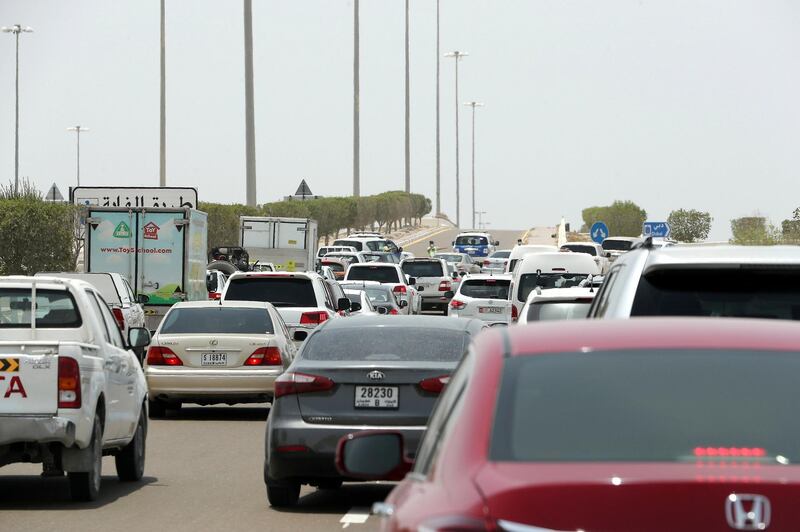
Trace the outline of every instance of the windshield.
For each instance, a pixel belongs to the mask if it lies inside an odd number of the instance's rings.
[[[343,265],[337,262],[323,261],[321,265],[330,267],[332,271],[337,272],[344,272],[345,269]]]
[[[401,267],[404,273],[412,277],[442,277],[446,274],[443,271],[441,262],[435,261],[415,261],[411,262],[405,262]]]
[[[562,246],[562,250],[566,249],[572,252],[585,253],[593,256],[597,256],[597,251],[594,246],[582,245],[576,245],[573,244],[569,245]]]
[[[164,319],[160,332],[162,334],[274,334],[273,325],[267,310],[256,308],[243,308],[219,306],[196,308],[182,307],[172,309]]]
[[[37,289],[35,305],[35,324],[37,328],[76,328],[81,326],[82,322],[75,300],[67,290],[47,290]],[[0,328],[22,328],[31,327],[32,290],[28,288],[0,288]]]
[[[799,353],[707,350],[632,350],[511,357],[504,365],[490,445],[491,461],[652,461],[696,463],[695,448],[763,448],[766,458],[780,456],[792,464],[800,461],[800,426],[796,420],[800,391],[796,376],[800,370]]]
[[[270,277],[260,277],[232,279],[228,283],[224,298],[226,300],[263,301],[269,302],[278,307],[316,307],[317,303],[311,279],[300,278]]]
[[[679,269],[657,270],[642,277],[639,283],[631,311],[631,316],[709,316],[742,317],[800,320],[800,268],[772,269],[765,266],[731,269]]]
[[[402,283],[395,268],[396,267],[367,266],[361,266],[355,265],[348,270],[347,276],[347,280],[356,280],[377,281],[383,283]]]
[[[459,292],[459,294],[467,297],[487,299],[508,299],[510,281],[502,279],[473,279],[471,280],[462,281]]]
[[[494,258],[503,259],[509,258],[510,254],[510,251],[496,251],[490,255],[490,258]]]
[[[563,288],[578,287],[581,281],[588,278],[589,274],[577,274],[562,272],[564,273],[543,273],[538,275],[538,280],[536,273],[521,275],[519,283],[519,287],[517,295],[519,301],[525,302],[531,291],[537,286],[543,289],[554,288]]]
[[[578,319],[583,319],[587,317],[589,308],[591,304],[591,298],[584,301],[545,301],[531,304],[528,310],[527,317],[527,321],[571,320]]]
[[[386,303],[396,304],[396,299],[393,293],[388,289],[384,289],[376,287],[365,287],[365,291],[371,303],[375,304]]]
[[[602,246],[604,250],[609,251],[627,251],[631,249],[633,242],[626,240],[619,240],[607,239],[602,242]]]
[[[458,254],[436,254],[434,257],[439,258],[451,263],[460,263],[462,260],[462,255]]]
[[[333,242],[334,245],[343,246],[349,246],[354,247],[358,252],[363,250],[362,242],[355,240],[337,240]]]
[[[488,245],[488,238],[481,236],[457,236],[455,243],[456,246],[483,246]]]
[[[358,328],[323,330],[309,337],[302,351],[302,358],[308,360],[389,361],[428,361],[457,362],[463,356],[469,341],[469,335],[464,331],[457,331],[428,327],[397,327],[385,326],[380,328],[380,341]]]
[[[383,240],[379,240],[377,241],[370,241],[366,242],[367,248],[372,251],[392,251],[391,247],[387,241]]]

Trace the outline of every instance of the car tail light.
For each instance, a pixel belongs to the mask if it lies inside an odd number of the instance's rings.
[[[405,285],[398,285],[394,287],[392,291],[396,294],[401,294],[405,295],[407,293],[407,289]]]
[[[182,366],[183,364],[181,360],[170,348],[161,346],[152,346],[148,348],[147,357],[147,364],[153,366],[165,365],[170,366]]]
[[[307,452],[311,450],[305,445],[285,445],[283,446],[279,446],[276,448],[276,452],[281,453],[288,453]]]
[[[451,282],[449,281],[441,281],[439,285],[438,290],[441,292],[445,292],[451,290]]]
[[[419,382],[419,386],[422,390],[436,394],[441,393],[444,388],[449,381],[451,375],[443,375],[441,376],[425,379]]]
[[[466,303],[463,302],[455,299],[454,299],[449,303],[450,308],[457,310],[460,310],[466,307]]]
[[[512,304],[511,309],[511,313],[512,319],[515,323],[518,319],[518,311],[515,305]]]
[[[306,324],[313,324],[317,325],[322,323],[328,319],[328,314],[323,311],[315,311],[311,312],[305,312],[301,315],[300,322],[301,325]]]
[[[118,327],[120,331],[124,331],[125,325],[125,319],[121,308],[115,307],[112,309],[112,313],[116,321]]]
[[[275,399],[286,395],[306,393],[330,390],[335,385],[334,381],[326,377],[293,372],[283,374],[275,380],[274,387]]]
[[[66,357],[59,357],[58,362],[58,408],[81,408],[81,384],[80,371],[78,363],[74,358]]]
[[[732,447],[696,447],[694,450],[694,456],[700,458],[708,457],[713,458],[743,457],[744,458],[761,458],[766,456],[766,452],[764,448]]]
[[[211,300],[220,300],[222,296],[221,292],[209,292],[208,295],[208,299]]]
[[[491,265],[491,261],[487,259],[483,261],[483,266],[489,266]]]
[[[390,315],[399,315],[399,313],[397,309],[395,308],[391,308],[388,313]]]
[[[262,347],[253,352],[244,363],[245,366],[281,366],[283,362],[282,361],[280,349],[275,346],[270,346],[266,347]]]

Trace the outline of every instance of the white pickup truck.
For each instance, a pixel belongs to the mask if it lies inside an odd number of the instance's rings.
[[[135,481],[143,477],[147,426],[147,386],[141,366],[132,349],[145,347],[150,341],[149,331],[131,326],[124,341],[113,315],[98,290],[85,281],[42,277],[0,277],[0,466],[19,462],[42,463],[45,477],[68,475],[72,498],[76,500],[95,500],[100,492],[102,455],[114,455],[119,480]]]

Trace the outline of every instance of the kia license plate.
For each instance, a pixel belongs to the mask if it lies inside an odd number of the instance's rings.
[[[399,404],[399,391],[398,387],[390,386],[355,386],[355,401],[354,406],[357,408],[398,408]]]
[[[479,313],[481,313],[500,314],[503,310],[499,307],[479,307]]]
[[[227,353],[202,353],[201,358],[201,366],[227,366]]]

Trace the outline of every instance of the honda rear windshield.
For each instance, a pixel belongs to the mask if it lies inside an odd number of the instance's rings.
[[[597,251],[595,247],[591,246],[583,245],[568,245],[561,248],[572,252],[585,253],[593,256],[597,256]]]
[[[589,308],[591,304],[591,298],[584,301],[550,301],[531,304],[528,310],[527,317],[527,321],[571,320],[574,319],[583,319],[587,317]]]
[[[217,306],[212,307],[196,308],[181,307],[171,310],[164,319],[160,332],[162,334],[273,334],[274,330],[272,321],[266,309]]]
[[[588,274],[576,274],[563,272],[565,273],[547,273],[537,274],[535,273],[522,275],[519,282],[518,297],[518,301],[526,301],[528,296],[532,290],[538,286],[543,289],[554,288],[563,288],[578,287],[582,281],[588,278]]]
[[[607,462],[624,461],[697,463],[709,455],[708,448],[717,456],[742,456],[742,450],[752,456],[763,455],[763,462],[787,464],[800,462],[800,434],[796,406],[800,401],[797,377],[800,372],[800,353],[740,350],[657,350],[649,349],[522,356],[507,358],[503,370],[491,438],[490,456],[492,461],[557,462],[594,461]]]
[[[639,283],[631,311],[631,316],[704,316],[743,317],[800,320],[800,268],[743,267],[734,269],[670,269],[656,270],[642,277]]]
[[[376,334],[366,334],[363,328],[344,328],[329,330],[322,330],[308,338],[302,352],[302,358],[306,360],[385,362],[400,361],[458,362],[465,352],[470,339],[466,332],[440,328],[383,326],[374,330]]]
[[[460,246],[484,246],[488,245],[488,238],[481,236],[460,236],[456,238],[455,245]]]
[[[510,284],[510,280],[492,279],[475,279],[463,281],[460,288],[460,295],[473,298],[492,299],[508,299]]]
[[[304,278],[296,278],[265,276],[261,277],[248,277],[229,280],[224,300],[264,301],[269,302],[279,308],[284,307],[317,307],[317,302],[311,280]]]
[[[401,267],[404,273],[412,277],[441,277],[445,276],[442,267],[442,263],[438,261],[417,261],[412,262],[406,262]]]
[[[608,239],[603,241],[602,246],[604,250],[609,251],[627,251],[632,248],[633,242],[625,240],[610,240]]]
[[[32,317],[31,313],[35,311],[35,327],[40,328],[76,328],[81,326],[82,319],[73,296],[67,290],[58,290],[36,289],[35,305],[32,304],[33,295],[31,288],[0,288],[0,328],[22,328],[31,327]]]
[[[402,282],[399,277],[395,267],[367,266],[360,267],[354,266],[348,270],[347,276],[347,280],[356,280],[375,281],[383,283],[398,283]]]

